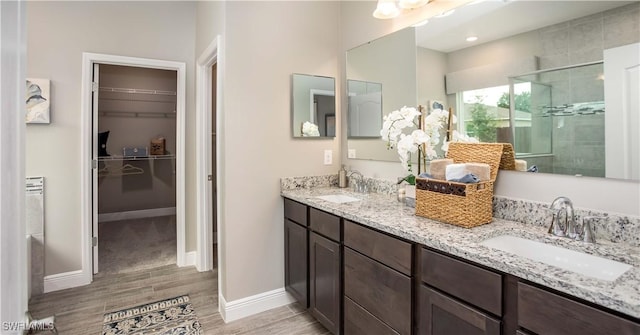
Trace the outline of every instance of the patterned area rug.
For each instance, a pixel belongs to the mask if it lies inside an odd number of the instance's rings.
[[[104,316],[102,335],[131,335],[135,334],[164,335],[199,335],[201,326],[193,309],[188,295],[187,295],[143,305],[115,312],[106,313]]]

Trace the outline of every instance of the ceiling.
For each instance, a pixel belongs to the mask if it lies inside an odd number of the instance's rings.
[[[446,17],[440,18],[435,17],[430,19],[429,23],[416,29],[417,46],[444,52],[450,52],[544,27],[593,14],[632,3],[637,1],[572,1],[520,0],[506,1],[498,0],[489,0],[478,3],[474,2],[456,9],[454,13]],[[472,43],[465,41],[468,36],[477,36],[478,40]]]

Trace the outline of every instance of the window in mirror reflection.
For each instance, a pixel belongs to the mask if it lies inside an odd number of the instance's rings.
[[[458,94],[459,103],[458,108],[460,115],[460,128],[468,135],[476,138],[482,142],[492,142],[511,143],[510,110],[510,98],[509,85],[501,86],[465,91]],[[530,93],[530,83],[521,83],[514,86],[515,92],[515,109],[516,113],[515,117],[516,127],[531,128]]]
[[[380,137],[380,131],[382,128],[382,84],[372,82],[353,80],[347,80],[348,98],[348,136],[351,138],[375,138]]]
[[[298,74],[292,74],[292,131],[294,137],[335,137],[335,78],[318,76]]]
[[[525,160],[528,166],[536,165],[539,172],[605,177],[605,138],[604,133],[605,111],[602,62],[596,62],[591,64],[572,66],[557,69],[536,71],[532,74],[511,77],[511,85],[493,87],[464,91],[457,94],[457,106],[459,113],[459,130],[484,142],[506,142],[513,143],[517,158]]]

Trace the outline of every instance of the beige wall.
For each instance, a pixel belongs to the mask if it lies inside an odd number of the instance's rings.
[[[226,237],[226,269],[220,269],[226,281],[224,297],[230,301],[282,287],[284,283],[283,232],[283,208],[279,185],[280,177],[338,173],[339,139],[295,139],[291,138],[290,101],[290,77],[293,72],[333,77],[338,77],[339,2],[231,2],[227,2],[225,34],[224,129],[226,142],[222,163],[226,172],[227,187],[219,192],[225,200],[225,218],[223,223]],[[332,149],[334,164],[330,166],[323,165],[323,149]],[[337,99],[341,99],[342,85],[336,84]]]
[[[279,184],[280,177],[337,173],[339,157],[339,139],[293,139],[291,135],[290,86],[292,73],[311,74],[336,78],[336,99],[341,99],[342,91],[338,73],[339,31],[339,2],[282,2],[228,2],[223,5],[208,3],[198,3],[197,56],[217,34],[223,34],[223,85],[222,136],[223,140],[220,165],[223,176],[218,195],[222,200],[220,230],[221,238],[220,253],[221,293],[228,302],[284,286],[283,233],[283,215]],[[333,150],[333,165],[323,166],[323,152],[326,148]]]
[[[27,2],[28,57],[27,76],[51,79],[51,125],[28,125],[26,137],[26,175],[31,176],[44,176],[46,185],[45,206],[46,261],[44,274],[49,275],[81,269],[80,164],[81,114],[80,116],[82,52],[90,52],[185,62],[187,66],[186,108],[187,116],[187,134],[194,134],[194,95],[195,3],[182,2]],[[195,250],[195,210],[187,210],[187,250]],[[190,135],[187,139],[187,171],[194,171],[194,137]],[[193,180],[186,189],[186,202],[192,205],[195,201],[195,189]]]

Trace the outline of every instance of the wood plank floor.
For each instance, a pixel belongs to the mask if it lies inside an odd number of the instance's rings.
[[[30,298],[29,308],[33,317],[37,319],[55,315],[59,335],[76,335],[102,334],[102,322],[104,313],[115,311],[181,295],[188,294],[203,329],[202,334],[244,334],[260,334],[305,335],[328,334],[327,330],[297,304],[288,305],[226,324],[222,320],[218,311],[217,272],[199,272],[192,267],[178,268],[175,264],[151,269],[121,274],[97,274],[92,284],[82,287],[48,293]]]

